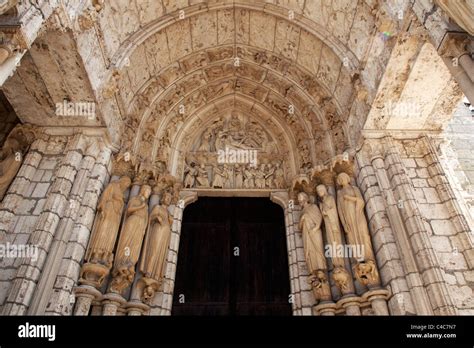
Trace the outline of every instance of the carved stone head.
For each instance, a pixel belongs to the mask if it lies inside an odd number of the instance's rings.
[[[168,206],[170,205],[172,200],[172,196],[171,193],[167,192],[164,192],[161,199],[161,205]]]
[[[147,199],[150,197],[151,193],[151,187],[148,185],[143,185],[140,190],[140,195]]]
[[[317,186],[316,191],[318,195],[320,198],[324,198],[327,194],[327,191],[326,186],[321,184]]]
[[[126,176],[120,178],[119,183],[123,191],[124,191],[131,186],[131,182],[132,183],[130,178]]]
[[[309,202],[309,196],[304,192],[300,192],[297,197],[298,199],[299,205],[303,207],[307,205]]]
[[[349,185],[351,180],[349,175],[347,173],[341,172],[337,177],[337,184],[342,187]]]

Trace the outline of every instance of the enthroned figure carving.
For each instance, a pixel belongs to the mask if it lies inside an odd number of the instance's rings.
[[[312,286],[317,300],[326,301],[331,301],[331,294],[329,284],[327,278],[327,265],[324,253],[324,247],[321,228],[322,220],[322,215],[317,205],[310,203],[308,195],[301,191],[298,195],[298,201],[302,209],[299,226],[302,232],[304,249],[306,261],[310,274],[309,280]]]
[[[148,225],[148,230],[145,239],[139,268],[143,276],[141,281],[144,285],[142,295],[142,300],[146,303],[151,301],[162,282],[164,272],[164,268],[168,252],[168,249],[171,237],[171,225],[173,220],[168,211],[168,208],[171,203],[172,195],[168,192],[164,192],[160,204],[154,207],[150,215]]]
[[[367,221],[364,212],[365,202],[359,189],[351,184],[349,175],[345,173],[340,173],[337,178],[337,183],[339,186],[337,193],[337,204],[340,219],[345,230],[348,242],[355,250],[362,249],[363,255],[358,255],[360,256],[354,268],[354,273],[361,284],[374,286],[379,284],[379,277],[374,257]]]
[[[113,258],[113,251],[121,222],[121,218],[124,206],[124,191],[131,186],[131,179],[125,176],[118,181],[110,183],[104,191],[99,202],[90,242],[85,257],[86,262],[81,269],[81,276],[80,283],[87,284],[99,288],[102,284],[105,277],[109,272],[112,266]]]
[[[141,248],[146,229],[148,222],[148,199],[151,193],[151,186],[145,185],[141,187],[139,195],[130,199],[126,213],[126,218],[120,235],[115,257],[114,266],[112,273],[113,278],[110,287],[110,291],[120,293],[132,283],[135,273],[135,267],[140,255]]]

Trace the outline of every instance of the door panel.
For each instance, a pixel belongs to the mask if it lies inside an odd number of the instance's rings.
[[[291,307],[287,300],[290,293],[287,252],[283,213],[280,207],[272,203],[268,199],[252,198],[202,198],[184,210],[172,313],[174,315],[291,315]],[[179,302],[181,293],[184,297],[185,303]]]

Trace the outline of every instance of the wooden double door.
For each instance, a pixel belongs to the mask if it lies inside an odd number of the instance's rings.
[[[172,310],[172,315],[291,315],[289,271],[283,210],[267,198],[211,198],[203,197],[186,208],[183,217]]]

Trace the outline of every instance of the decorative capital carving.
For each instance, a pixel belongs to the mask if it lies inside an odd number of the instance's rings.
[[[19,23],[15,23],[10,25],[4,25],[0,24],[0,66],[8,59],[13,56],[14,53],[19,51],[26,50],[28,47],[27,40],[24,36],[23,32]]]
[[[133,177],[135,173],[136,160],[136,156],[127,151],[119,153],[116,157],[115,155],[113,161],[113,166],[112,175],[123,176]]]

